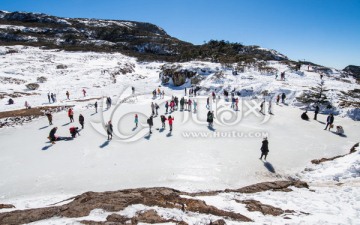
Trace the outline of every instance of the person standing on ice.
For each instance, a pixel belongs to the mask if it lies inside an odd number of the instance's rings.
[[[261,149],[261,157],[258,159],[262,160],[263,155],[264,157],[265,161],[269,151],[268,146],[268,141],[266,137],[265,137],[263,141],[262,140],[262,145],[260,151]]]
[[[160,116],[160,117],[162,125],[162,128],[165,129],[165,121],[167,120],[165,116],[163,115]]]
[[[152,134],[151,127],[152,129],[153,123],[153,116],[152,115],[148,118],[147,122],[149,126],[149,134]]]
[[[169,125],[170,129],[170,132],[172,132],[172,127],[174,118],[172,117],[170,116],[172,115],[169,115],[167,120],[168,120]]]
[[[166,111],[165,114],[169,114],[168,113],[169,104],[167,100],[165,103],[165,107]]]
[[[97,113],[97,109],[98,105],[97,100],[94,104],[95,110],[96,112],[94,113]]]
[[[316,105],[315,108],[314,116],[314,120],[317,120],[317,114],[319,113],[319,109],[320,110],[318,105]]]
[[[213,127],[213,122],[214,116],[213,112],[209,111],[208,111],[207,115],[207,119],[208,125],[209,127]]]
[[[207,101],[206,107],[208,110],[210,106],[209,102],[210,104],[210,100],[208,96]]]
[[[68,112],[68,116],[70,120],[70,124],[71,122],[75,122],[74,121],[73,117],[74,113],[72,109],[73,108],[69,108]]]
[[[50,96],[53,103],[55,102],[55,98],[53,93],[52,92]]]
[[[286,97],[285,93],[282,93],[281,99],[282,97],[282,103],[285,104],[285,101]]]
[[[164,99],[165,93],[163,89],[162,92],[162,99]]]
[[[84,129],[84,118],[82,114],[80,114],[79,117],[79,122],[81,126],[81,129]]]
[[[113,136],[112,134],[113,132],[113,126],[111,122],[111,119],[106,126],[107,134],[108,136],[108,140],[111,140]]]
[[[136,94],[135,93],[135,87],[132,86],[131,90],[132,88],[132,95]]]
[[[212,93],[213,101],[214,103],[216,99],[216,95],[214,91]]]
[[[268,113],[271,114],[272,114],[272,100],[270,99],[268,107]]]
[[[49,103],[50,105],[51,103],[50,93],[47,94],[47,95]]]
[[[192,110],[192,101],[190,98],[188,101],[188,111],[191,112]]]
[[[139,127],[138,126],[138,116],[139,115],[135,114],[135,121],[134,119],[135,124],[135,128]]]
[[[57,139],[55,135],[56,132],[58,128],[56,127],[55,127],[52,129],[51,130],[49,134],[49,137],[48,137],[52,144],[55,144],[55,142]]]
[[[259,112],[265,114],[263,112],[265,100],[263,101],[262,101],[260,105],[260,109]]]
[[[153,102],[151,104],[151,109],[152,115],[151,113],[152,116],[155,115],[155,106]]]
[[[178,106],[179,102],[178,97],[176,97],[174,98],[175,108],[176,112],[178,110]]]
[[[326,130],[329,126],[329,132],[331,128],[332,128],[334,120],[334,117],[332,113],[327,117],[327,122],[326,126],[324,130]]]
[[[67,100],[70,100],[69,95],[70,97],[70,95],[69,91],[66,91]]]
[[[184,105],[185,101],[183,96],[180,100],[180,111],[183,111],[184,109]]]
[[[52,115],[50,111],[48,111],[50,110],[46,111],[45,115],[46,115],[50,126],[51,124],[52,126]]]
[[[83,94],[83,97],[86,97],[86,90],[84,89],[82,90]]]
[[[185,97],[187,94],[187,88],[185,86]]]
[[[238,111],[238,108],[239,98],[236,98],[235,101],[235,111]]]
[[[155,117],[159,116],[158,115],[158,112],[159,106],[156,102],[154,106],[155,108],[155,114],[156,112]]]
[[[197,104],[196,100],[193,100],[193,103],[194,113],[198,112],[197,111]]]
[[[276,103],[278,106],[280,99],[280,94],[278,94],[276,99]]]

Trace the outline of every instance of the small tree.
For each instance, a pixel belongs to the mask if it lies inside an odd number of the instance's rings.
[[[326,92],[329,91],[329,90],[325,88],[324,83],[324,81],[322,81],[315,87],[313,87],[308,90],[303,92],[302,95],[296,98],[299,102],[310,105],[311,104],[328,105],[330,105],[330,103],[326,95]]]

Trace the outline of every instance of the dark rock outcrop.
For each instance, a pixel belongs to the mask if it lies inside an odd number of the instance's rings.
[[[360,66],[350,65],[346,67],[342,70],[345,72],[357,79],[360,79]]]

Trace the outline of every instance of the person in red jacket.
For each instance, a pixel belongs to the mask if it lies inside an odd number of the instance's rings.
[[[72,109],[73,108],[69,108],[68,113],[69,119],[70,117],[70,122],[74,122],[74,118],[73,117],[74,113]]]
[[[167,118],[169,125],[170,129],[170,133],[172,130],[172,126],[174,118],[169,115],[168,120]]]

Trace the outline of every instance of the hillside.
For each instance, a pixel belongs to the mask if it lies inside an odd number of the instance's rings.
[[[236,43],[230,43],[223,41],[212,41],[203,45],[195,45],[182,41],[170,36],[161,28],[155,25],[148,23],[131,21],[113,20],[62,18],[43,14],[20,12],[10,12],[0,11],[0,35],[1,45],[15,45],[42,46],[47,48],[77,51],[119,52],[138,57],[139,59],[146,60],[187,61],[195,59],[203,59],[226,62],[252,61],[254,58],[270,60],[287,60],[286,56],[280,54],[273,50],[269,50],[263,49],[257,46],[246,46]]]

